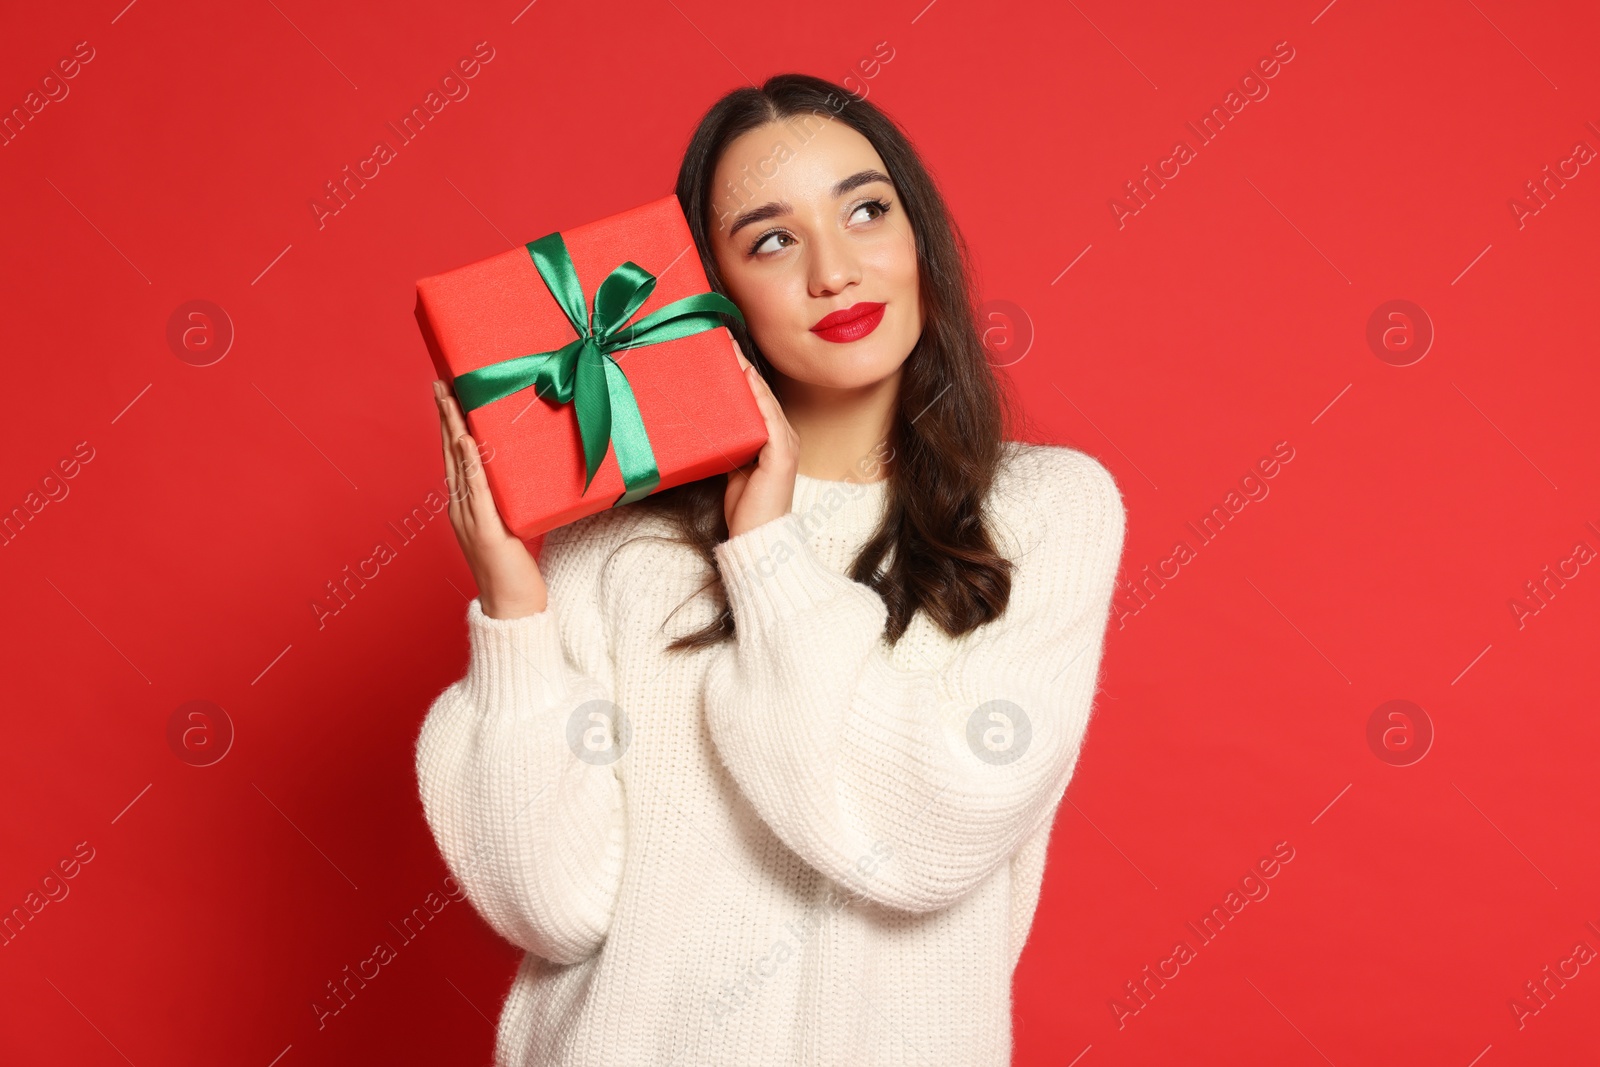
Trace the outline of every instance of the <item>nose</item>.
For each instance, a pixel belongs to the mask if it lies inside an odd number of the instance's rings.
[[[811,246],[808,283],[811,296],[820,297],[836,296],[861,280],[860,262],[848,238],[841,234],[829,233],[818,237]]]

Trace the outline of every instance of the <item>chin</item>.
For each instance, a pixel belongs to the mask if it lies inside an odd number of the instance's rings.
[[[763,346],[769,362],[786,377],[819,388],[851,390],[872,386],[895,374],[903,364],[918,340],[917,336],[896,336],[905,331],[890,331],[881,326],[870,335],[852,343],[842,344],[827,341],[806,330],[795,346],[777,354]]]
[[[880,346],[878,351],[847,352],[847,346],[828,345],[835,351],[830,358],[825,357],[819,360],[807,360],[802,373],[789,376],[803,380],[814,386],[842,390],[854,390],[873,386],[894,374],[904,362],[904,356],[898,353],[889,353]]]

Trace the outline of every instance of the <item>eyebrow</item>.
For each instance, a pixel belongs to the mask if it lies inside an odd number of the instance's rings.
[[[732,237],[742,228],[772,218],[793,213],[794,209],[786,200],[764,204],[738,216],[728,230],[728,237]],[[840,180],[831,190],[832,197],[836,199],[861,186],[877,182],[882,182],[893,186],[892,180],[880,170],[868,168]]]

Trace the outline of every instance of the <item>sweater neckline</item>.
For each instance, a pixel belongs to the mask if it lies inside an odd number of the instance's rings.
[[[796,472],[792,511],[799,514],[807,530],[815,533],[826,531],[864,539],[881,520],[888,496],[888,478],[871,481],[836,480],[815,478]]]

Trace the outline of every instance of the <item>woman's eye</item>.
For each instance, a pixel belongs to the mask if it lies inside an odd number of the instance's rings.
[[[775,231],[759,238],[749,251],[753,255],[762,253],[764,251],[776,251],[776,248],[764,249],[763,246],[773,239],[790,236],[782,231]]]
[[[748,254],[754,256],[774,253],[794,242],[793,236],[786,231],[774,230],[756,239],[749,248]],[[874,221],[887,213],[890,209],[890,204],[884,200],[873,199],[860,204],[852,211],[851,220],[855,219],[860,212],[869,210],[873,212],[864,221]],[[781,242],[770,247],[768,243],[776,240]]]
[[[859,205],[852,214],[852,217],[861,211],[870,208],[875,212],[868,220],[879,217],[887,212],[888,206],[886,203],[876,200],[872,200]]]

